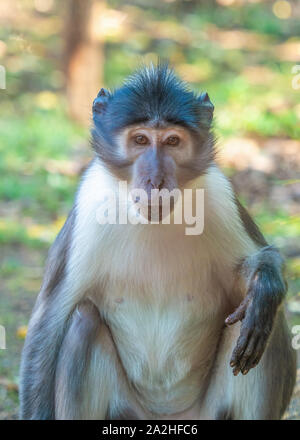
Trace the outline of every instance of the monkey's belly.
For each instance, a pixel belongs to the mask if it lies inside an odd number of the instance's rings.
[[[216,349],[221,327],[218,323],[219,319],[210,320],[211,324],[206,323],[195,311],[195,304],[187,304],[175,303],[166,305],[138,304],[135,300],[127,303],[123,303],[112,312],[106,314],[106,319],[113,335],[114,340],[127,376],[137,398],[143,406],[153,413],[164,414],[170,414],[183,411],[191,406],[201,394],[201,391]]]

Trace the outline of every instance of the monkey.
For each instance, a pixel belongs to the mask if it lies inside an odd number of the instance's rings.
[[[22,354],[20,373],[20,419],[140,419],[144,420],[185,419],[280,419],[289,403],[295,382],[295,353],[292,348],[284,310],[284,299],[287,289],[284,271],[284,262],[277,248],[269,244],[236,195],[228,178],[223,174],[217,161],[213,124],[214,106],[206,92],[196,94],[166,63],[141,67],[113,91],[101,89],[93,103],[93,122],[91,137],[94,156],[82,177],[73,207],[49,252],[43,282],[32,313]],[[119,181],[126,182],[131,189],[142,189],[148,195],[154,190],[204,190],[204,226],[201,234],[186,234],[185,223],[165,223],[160,209],[157,222],[118,222],[114,224],[97,221],[96,210],[103,204],[102,191],[106,187],[116,193]],[[151,200],[142,205],[140,218],[151,219]],[[178,205],[176,200],[170,208],[172,218]]]

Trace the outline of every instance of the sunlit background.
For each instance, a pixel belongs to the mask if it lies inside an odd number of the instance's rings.
[[[91,157],[89,145],[89,130],[92,101],[101,86],[114,88],[141,63],[156,60],[157,56],[168,58],[178,73],[197,91],[207,90],[216,108],[215,126],[220,154],[219,159],[238,192],[270,242],[280,246],[287,259],[287,269],[290,287],[287,306],[290,326],[300,323],[300,208],[300,1],[226,0],[187,1],[165,0],[108,1],[100,0],[3,0],[0,4],[0,164],[0,324],[6,327],[6,350],[0,350],[0,419],[16,418],[18,409],[18,371],[21,351],[31,310],[40,285],[47,250],[58,232],[72,203],[79,176]],[[287,417],[300,418],[300,385]]]

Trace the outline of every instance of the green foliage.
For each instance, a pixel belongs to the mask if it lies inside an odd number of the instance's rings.
[[[65,206],[70,206],[76,183],[76,178],[54,173],[47,170],[47,163],[51,160],[69,160],[80,139],[82,142],[83,131],[68,119],[63,109],[47,110],[41,110],[34,108],[27,113],[3,116],[0,121],[0,171],[1,175],[0,186],[0,198],[5,201],[20,201],[26,215],[35,215],[38,211],[43,212],[53,213]]]

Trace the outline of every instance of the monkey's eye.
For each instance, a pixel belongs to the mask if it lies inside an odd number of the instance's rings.
[[[180,141],[178,136],[171,136],[167,138],[166,143],[168,145],[170,145],[175,146],[179,144],[179,140]]]
[[[134,138],[136,144],[143,145],[147,144],[148,142],[148,138],[146,136],[142,135],[139,135]]]

